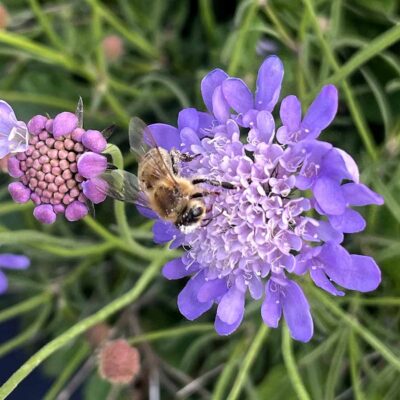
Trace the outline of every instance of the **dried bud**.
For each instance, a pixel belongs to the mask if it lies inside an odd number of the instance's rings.
[[[0,30],[3,29],[7,28],[7,27],[9,23],[9,14],[5,6],[1,4],[0,5]]]
[[[127,341],[123,339],[119,339],[107,343],[101,350],[99,358],[99,373],[102,378],[114,384],[128,384],[138,373],[140,369],[140,361],[138,349],[131,347]]]
[[[105,323],[100,323],[90,328],[86,333],[86,337],[88,341],[92,347],[98,347],[104,343],[108,338],[110,335],[111,330],[110,326]]]
[[[115,35],[109,35],[104,38],[102,44],[103,49],[106,59],[110,62],[115,62],[119,60],[124,53],[124,44],[122,40],[119,36]]]

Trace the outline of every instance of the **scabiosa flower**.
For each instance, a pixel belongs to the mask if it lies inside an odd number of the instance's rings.
[[[2,253],[4,254],[0,254],[0,294],[3,294],[7,290],[8,286],[8,280],[2,269],[6,269],[21,270],[27,269],[30,265],[30,260],[26,256],[7,253]]]
[[[373,290],[380,284],[380,271],[372,257],[349,254],[341,244],[345,233],[359,232],[365,228],[365,220],[351,207],[372,204],[383,205],[383,198],[359,182],[359,173],[356,163],[348,154],[326,142],[318,140],[319,135],[332,121],[337,111],[338,93],[333,85],[324,86],[302,119],[300,101],[294,95],[282,99],[280,109],[281,127],[276,130],[272,112],[278,100],[284,71],[281,61],[275,55],[266,59],[260,67],[254,96],[242,80],[229,76],[219,68],[211,72],[202,80],[201,89],[203,98],[209,112],[207,117],[193,109],[186,109],[180,113],[179,129],[163,124],[150,125],[158,144],[168,150],[175,148],[198,155],[191,161],[182,163],[181,174],[190,179],[204,177],[233,184],[237,189],[216,188],[204,183],[204,188],[211,193],[203,198],[208,209],[207,222],[192,232],[182,232],[173,225],[159,219],[154,226],[155,242],[160,243],[172,241],[172,247],[183,246],[185,253],[181,258],[170,261],[164,266],[163,273],[168,280],[191,276],[178,298],[178,306],[182,314],[190,320],[196,319],[217,303],[215,327],[220,335],[230,334],[238,328],[244,316],[246,296],[256,299],[263,299],[261,310],[262,319],[268,326],[276,328],[283,314],[292,337],[306,343],[313,336],[313,324],[309,304],[295,276],[308,274],[317,286],[335,296],[345,295],[337,287],[364,292]],[[247,138],[242,142],[240,138],[245,131]]]
[[[62,112],[52,119],[42,115],[36,115],[28,122],[27,127],[29,132],[27,148],[19,152],[8,160],[8,168],[9,174],[18,180],[9,185],[9,191],[14,201],[22,203],[32,200],[36,206],[33,213],[36,219],[43,223],[50,224],[55,222],[57,214],[64,214],[67,220],[76,221],[87,215],[88,211],[87,200],[96,204],[104,201],[105,195],[98,191],[93,184],[92,179],[106,170],[107,164],[107,158],[101,154],[106,149],[107,143],[101,132],[96,130],[84,130],[81,125],[78,116],[82,115],[78,113]],[[83,113],[81,101],[78,106],[79,112]]]

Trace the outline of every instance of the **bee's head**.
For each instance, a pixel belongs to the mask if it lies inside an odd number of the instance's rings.
[[[185,206],[180,214],[178,219],[176,222],[176,226],[184,233],[189,233],[198,227],[204,217],[206,213],[206,209],[205,205],[201,202],[197,200],[190,200],[186,206]]]

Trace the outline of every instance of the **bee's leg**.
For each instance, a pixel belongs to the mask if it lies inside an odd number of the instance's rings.
[[[190,199],[201,198],[206,197],[204,196],[215,195],[217,196],[221,194],[220,192],[214,191],[204,191],[202,192],[197,192],[190,196]]]
[[[211,179],[203,178],[198,178],[193,180],[192,181],[192,182],[194,185],[202,183],[206,183],[209,184],[213,186],[221,187],[223,188],[233,190],[231,189],[236,189],[236,187],[234,184],[227,182],[220,181]]]
[[[204,224],[200,226],[205,227],[209,225],[212,221],[214,219],[218,217],[223,214],[225,210],[223,208],[218,214],[214,215],[209,218],[206,218],[202,220],[204,221],[208,221]],[[209,212],[212,210],[211,208],[206,211]]]

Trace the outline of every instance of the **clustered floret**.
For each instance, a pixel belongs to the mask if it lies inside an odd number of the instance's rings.
[[[105,195],[97,190],[91,179],[104,172],[107,166],[107,158],[101,154],[107,146],[106,140],[98,130],[85,130],[79,126],[78,116],[69,112],[61,112],[53,120],[42,115],[35,115],[27,124],[28,138],[26,150],[18,152],[8,160],[8,168],[10,175],[19,181],[9,184],[9,191],[14,200],[19,203],[24,203],[31,200],[35,203],[34,216],[42,223],[50,224],[54,222],[57,214],[65,214],[66,220],[75,221],[87,216],[88,210],[87,202],[99,203],[105,200]]]
[[[306,342],[313,336],[313,323],[308,302],[298,282],[291,278],[308,273],[316,285],[335,296],[345,295],[333,283],[345,288],[364,292],[374,290],[380,283],[380,271],[372,257],[350,254],[341,245],[345,233],[361,232],[365,227],[365,219],[351,207],[369,204],[383,204],[383,199],[360,182],[357,165],[346,152],[318,139],[321,132],[331,123],[337,111],[338,93],[333,85],[324,86],[302,119],[300,101],[294,95],[283,98],[280,108],[281,125],[277,130],[272,112],[278,100],[283,78],[283,67],[279,58],[272,56],[265,60],[259,70],[255,97],[242,80],[229,76],[219,68],[211,72],[202,80],[201,91],[209,113],[200,112],[192,108],[182,110],[179,115],[177,128],[162,124],[153,124],[150,128],[158,144],[168,150],[177,149],[197,155],[192,161],[181,165],[181,173],[191,179],[202,176],[235,184],[235,190],[214,188],[205,186],[213,194],[205,197],[206,206],[210,211],[207,223],[193,232],[183,233],[172,224],[158,219],[154,226],[155,242],[162,243],[172,241],[171,247],[183,246],[185,253],[182,257],[168,262],[162,271],[167,279],[177,279],[190,275],[190,279],[178,297],[178,307],[184,316],[193,321],[217,303],[215,326],[218,334],[229,334],[237,329],[243,319],[247,292],[254,299],[264,298],[261,313],[264,322],[271,327],[277,327],[283,313],[293,338]],[[241,141],[245,133],[247,141]]]

